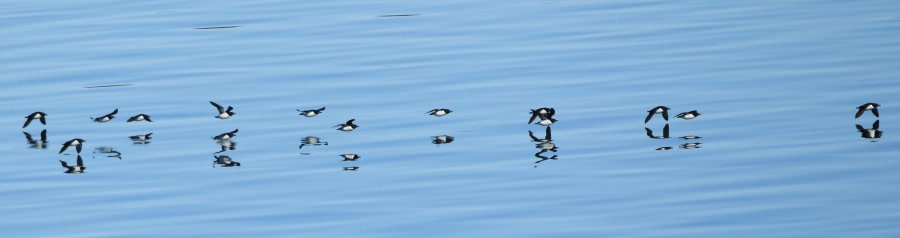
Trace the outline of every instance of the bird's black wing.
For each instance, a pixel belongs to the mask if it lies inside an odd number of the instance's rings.
[[[668,117],[668,111],[666,110],[665,109],[662,113],[663,118],[664,118],[667,122],[669,118]]]
[[[79,153],[82,151],[82,145],[84,144],[80,143],[75,146],[76,148],[76,152]]]
[[[218,113],[222,113],[224,112],[224,108],[220,105],[214,102],[210,101],[210,103],[220,112]]]
[[[231,112],[234,108],[231,106],[229,106],[226,111],[227,112]]]
[[[27,119],[23,126],[23,128],[25,128],[32,122],[33,118],[34,117],[26,117]]]
[[[69,143],[67,142],[68,143],[64,143],[63,146],[59,152],[59,154],[61,154],[69,147]]]
[[[645,119],[645,123],[646,123],[650,122],[648,121],[651,120],[654,114],[655,113],[651,110],[648,115]]]
[[[529,120],[528,124],[529,124],[533,123],[536,118],[537,118],[538,114],[536,111],[532,110],[532,114]]]
[[[877,107],[873,107],[872,109],[872,113],[877,117],[879,117],[879,115]],[[43,117],[41,118],[42,120],[43,122]]]
[[[548,116],[547,114],[547,118],[553,118],[551,117],[555,115],[555,110],[554,108],[550,108],[549,111]]]
[[[320,112],[325,110],[325,107],[323,107],[317,110],[320,111]]]
[[[860,106],[858,111],[855,116],[855,118],[858,118],[863,115],[863,114],[866,110],[865,107],[861,106]]]
[[[118,113],[118,109],[115,109],[114,111],[104,116],[106,117],[110,117]]]

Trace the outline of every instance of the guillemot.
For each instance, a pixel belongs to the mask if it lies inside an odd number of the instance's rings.
[[[35,112],[25,117],[26,118],[27,118],[23,126],[23,128],[25,128],[33,121],[31,120],[37,119],[42,123],[40,124],[46,125],[46,119],[47,114],[39,111],[37,112]]]
[[[648,123],[652,118],[655,114],[662,114],[662,116],[667,122],[668,120],[668,110],[670,110],[671,109],[665,106],[658,106],[648,111],[648,114],[645,120],[645,123]]]
[[[226,109],[224,108],[220,105],[214,102],[210,101],[210,105],[211,103],[217,109],[219,114],[214,118],[223,119],[227,119],[234,115],[233,108],[234,107],[230,106]]]

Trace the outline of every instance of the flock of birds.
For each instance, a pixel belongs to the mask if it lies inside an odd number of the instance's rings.
[[[528,124],[534,124],[546,127],[544,137],[538,137],[529,129],[529,136],[539,150],[535,155],[539,160],[535,164],[548,160],[557,160],[556,154],[549,157],[543,154],[549,151],[558,152],[558,148],[553,141],[550,126],[559,121],[553,117],[557,111],[551,107],[543,107],[536,109],[532,109]],[[67,169],[66,173],[82,173],[86,168],[80,155],[85,141],[79,137],[64,142],[58,154],[62,154],[72,146],[78,154],[76,165],[69,165],[66,161],[60,160],[61,165]],[[670,139],[668,110],[672,110],[665,106],[658,106],[649,110],[644,122],[646,124],[659,113],[666,122],[662,135],[655,135],[651,129],[645,127],[647,136],[653,139]],[[222,145],[222,150],[216,153],[234,149],[234,145],[230,140],[237,136],[239,129],[211,137]],[[862,138],[876,139],[881,138],[883,132],[879,130],[879,120],[876,120],[871,128],[865,128],[857,123],[856,127]],[[230,118],[236,114],[232,106],[224,107],[210,100],[211,105],[215,107],[218,113],[215,118],[225,120]],[[877,118],[879,114],[878,107],[882,105],[875,103],[865,103],[857,108],[856,118],[862,117],[868,110]],[[46,125],[47,114],[39,111],[27,115],[23,128],[27,128],[34,120],[38,120],[41,124]],[[214,163],[224,167],[240,166],[239,162],[234,161],[226,155],[214,155]],[[41,134],[41,140],[35,140],[28,132],[23,132],[32,147],[41,148],[46,148],[46,129]],[[354,123],[355,119],[351,119],[333,127],[337,130],[347,132],[353,131],[360,126]],[[114,119],[120,110],[116,109],[110,113],[91,119],[95,122],[102,123],[108,122]],[[324,112],[325,107],[317,109],[302,110],[298,109],[299,115],[306,117],[314,117]],[[702,115],[696,110],[678,113],[675,117],[687,120],[692,120]],[[327,142],[322,142],[318,137],[307,137],[302,140],[301,149],[305,145],[327,145]],[[433,137],[432,143],[439,145],[449,143],[455,139],[451,136],[442,135]],[[148,114],[138,114],[129,118],[126,122],[153,122]],[[454,111],[444,108],[429,110],[426,114],[438,117],[443,117]],[[147,141],[153,133],[129,137],[135,141]],[[341,154],[345,161],[355,161],[361,157],[356,154]],[[701,143],[695,142],[679,145],[684,149],[700,148]],[[690,135],[679,137],[686,140],[698,139],[702,137]],[[343,170],[354,171],[360,167],[350,166]],[[669,150],[674,147],[659,147],[657,150]]]

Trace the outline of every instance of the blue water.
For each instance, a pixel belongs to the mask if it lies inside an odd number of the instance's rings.
[[[900,164],[895,133],[900,131],[900,67],[900,2],[892,1],[453,1],[272,1],[102,1],[7,2],[0,10],[0,81],[0,149],[5,158],[0,169],[0,228],[6,237],[337,237],[897,237],[900,233]],[[529,108],[554,107],[557,112],[552,132],[557,151],[540,152],[527,132],[543,137],[545,127],[527,124]],[[871,113],[855,120],[856,105],[879,102],[881,139],[861,138],[855,124],[868,128],[877,120]],[[59,161],[76,164],[74,148],[58,155],[63,141],[83,137],[85,173],[68,174]],[[670,106],[670,139],[649,139],[644,126],[660,136],[666,123],[658,117],[643,125],[647,110],[658,105]],[[237,114],[229,120],[215,119],[216,111],[207,101],[234,106]],[[47,112],[47,123],[21,128],[25,116],[35,111]],[[240,131],[225,150],[211,137],[236,129]],[[31,148],[22,131],[36,138],[47,129],[46,149]],[[326,106],[325,113],[311,119],[297,115],[296,109],[313,109]],[[333,126],[353,118],[360,127],[352,132],[335,131]],[[676,113],[697,109],[703,115],[690,121],[673,118]],[[117,118],[104,124],[90,120],[119,108]],[[424,114],[434,108],[450,108],[455,112],[440,118]],[[154,122],[124,122],[138,113],[151,114]],[[241,165],[228,167],[213,162],[225,154]],[[324,144],[299,147],[307,136],[318,136]],[[438,135],[453,136],[452,143],[432,144]],[[361,155],[358,161],[341,161],[347,152]],[[128,137],[153,133],[150,140],[134,141]],[[701,142],[699,148],[681,149],[680,145]],[[678,139],[689,135],[702,136],[695,140]]]

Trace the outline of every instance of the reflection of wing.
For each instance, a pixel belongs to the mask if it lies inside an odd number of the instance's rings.
[[[45,128],[43,131],[42,129],[41,136],[41,141],[46,141],[47,139],[47,131]]]
[[[646,127],[645,126],[646,133],[648,137],[653,138],[654,138],[653,133],[654,132],[650,129]]]
[[[63,167],[67,168],[69,167],[65,161],[61,160],[59,160],[62,166]]]
[[[866,110],[864,106],[860,106],[858,111],[855,116],[855,118],[858,118],[863,115],[863,114]]]
[[[668,138],[670,137],[669,134],[669,124],[666,124],[663,130],[663,136],[664,138]]]
[[[645,123],[649,122],[649,119],[650,121],[655,113],[654,113],[652,109],[650,112],[649,110],[649,113],[645,120]]]
[[[23,126],[23,128],[25,128],[32,122],[33,118],[34,117],[29,117],[31,116],[27,117],[27,119]]]
[[[68,141],[67,143],[63,144],[63,146],[59,152],[59,154],[63,153],[69,146],[69,145]]]
[[[224,108],[220,105],[214,102],[210,101],[211,104],[215,107],[216,107],[216,108],[220,114],[224,112]]]
[[[880,125],[880,120],[876,120],[873,124],[873,129],[878,130]]]
[[[29,133],[25,132],[23,132],[25,136],[27,141],[30,143],[34,142],[34,141]]]
[[[856,124],[856,127],[858,131],[862,132],[866,130],[865,128],[858,124]]]
[[[873,114],[877,117],[879,117],[879,115],[877,107],[874,107],[871,109]],[[42,120],[43,122],[43,117],[41,118]]]
[[[538,136],[534,136],[534,132],[531,132],[529,129],[528,133],[528,137],[529,136],[532,138],[530,139],[534,141],[538,141],[540,140],[536,137]]]
[[[532,109],[532,114],[529,120],[528,124],[530,124],[534,122],[534,121],[537,117],[538,116],[538,112],[537,112],[533,110]]]
[[[545,140],[550,141],[552,140],[551,132],[551,128],[548,126],[546,129]]]
[[[82,167],[84,166],[84,164],[81,156],[79,155],[77,158],[77,166]]]
[[[668,111],[666,110],[665,109],[662,113],[663,118],[664,118],[667,122],[669,118],[668,117]]]

